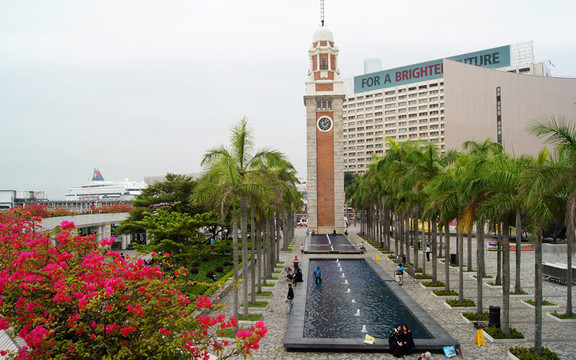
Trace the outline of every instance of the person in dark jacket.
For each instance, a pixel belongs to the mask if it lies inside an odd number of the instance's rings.
[[[292,284],[288,284],[288,290],[287,299],[284,301],[288,304],[289,308],[289,313],[291,313],[292,305],[293,307],[294,292],[292,286]]]
[[[393,330],[389,338],[389,342],[390,350],[395,357],[401,357],[405,355],[406,355],[406,349],[402,340],[401,335],[402,326],[401,325],[397,325]]]
[[[414,343],[413,336],[411,332],[407,327],[406,325],[402,325],[402,330],[400,336],[401,339],[404,344],[406,353],[406,355],[410,355],[415,345]]]

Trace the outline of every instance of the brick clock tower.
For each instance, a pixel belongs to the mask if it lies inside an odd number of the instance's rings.
[[[344,211],[344,184],[342,135],[343,131],[343,103],[345,96],[344,87],[338,68],[338,49],[334,43],[332,32],[323,26],[314,33],[312,45],[309,51],[310,67],[306,84],[306,93],[304,97],[304,102],[306,107],[307,129],[307,177],[308,199],[308,230],[321,234],[331,233],[335,230],[341,234],[345,232]]]

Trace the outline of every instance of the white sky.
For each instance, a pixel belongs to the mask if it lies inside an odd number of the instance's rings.
[[[127,0],[1,0],[0,5],[0,189],[45,190],[50,199],[63,198],[65,191],[90,179],[94,168],[99,168],[106,180],[118,180],[124,175],[141,182],[144,176],[199,172],[202,155],[211,147],[228,142],[229,128],[243,116],[247,116],[259,146],[271,146],[287,154],[303,178],[306,172],[304,86],[312,35],[319,25],[319,0],[264,1]],[[336,43],[340,50],[339,65],[344,79],[362,74],[364,58],[381,58],[385,69],[526,41],[533,40],[536,61],[551,61],[553,76],[576,76],[576,41],[574,24],[575,0],[535,1],[443,1],[326,0],[326,26],[333,31]]]

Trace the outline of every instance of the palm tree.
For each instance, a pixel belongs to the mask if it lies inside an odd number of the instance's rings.
[[[554,209],[558,207],[555,191],[549,186],[550,174],[558,171],[560,167],[556,164],[548,160],[547,152],[544,148],[540,153],[536,162],[528,168],[523,177],[521,192],[524,204],[527,209],[527,228],[534,239],[535,251],[535,320],[534,343],[534,351],[535,355],[540,356],[542,352],[542,231],[547,227],[549,223],[557,219]]]
[[[228,211],[232,210],[233,224],[233,252],[234,280],[238,282],[238,206],[240,210],[241,235],[243,244],[243,278],[247,280],[248,271],[247,218],[247,198],[261,199],[269,197],[271,193],[270,189],[263,183],[262,178],[254,168],[263,164],[272,167],[286,162],[284,155],[277,151],[267,148],[256,150],[251,132],[248,127],[247,119],[243,118],[231,128],[231,135],[229,148],[221,145],[207,151],[201,163],[206,169],[206,174],[200,181],[199,187],[194,196],[196,201],[217,204],[221,211],[223,218]],[[244,280],[244,315],[248,316],[248,284]],[[234,317],[238,316],[238,288],[234,292]]]
[[[538,121],[534,122],[529,128],[530,133],[544,139],[548,143],[556,145],[557,158],[562,165],[561,170],[553,173],[548,174],[553,186],[568,194],[567,198],[564,223],[565,222],[567,229],[567,288],[566,315],[573,316],[572,299],[572,254],[575,242],[576,222],[576,180],[574,176],[576,169],[576,124],[562,117],[558,119],[552,116],[542,118]]]

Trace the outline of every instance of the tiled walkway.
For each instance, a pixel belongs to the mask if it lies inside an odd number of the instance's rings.
[[[479,347],[474,344],[476,332],[472,324],[466,322],[461,316],[462,310],[449,309],[444,303],[443,299],[432,294],[432,290],[423,288],[418,280],[405,276],[404,289],[449,333],[461,344],[463,353],[465,359],[506,359],[508,346],[525,346],[529,347],[533,345],[534,318],[534,310],[521,303],[522,298],[511,298],[511,325],[523,333],[527,337],[527,341],[502,343],[493,343],[486,340],[487,347]],[[261,347],[254,355],[254,359],[271,360],[285,360],[342,359],[393,359],[390,353],[342,353],[286,352],[282,346],[287,330],[289,316],[287,306],[284,302],[287,292],[287,282],[281,278],[272,289],[272,295],[267,308],[263,312],[263,319],[270,332],[261,343]],[[545,346],[560,354],[563,359],[576,359],[576,323],[559,323],[544,315],[543,337]],[[534,289],[534,253],[523,251],[522,272],[523,289],[531,293]],[[560,305],[559,312],[564,310],[566,295],[566,286],[544,282],[544,298]],[[309,256],[300,254],[299,244],[304,242],[305,229],[296,229],[297,239],[292,252],[280,252],[280,260],[290,264],[296,254],[304,262]],[[491,305],[502,306],[502,297],[500,288],[483,287],[485,311]],[[465,272],[464,281],[464,297],[476,300],[476,281]],[[486,252],[487,273],[494,275],[496,271],[496,252]],[[379,265],[391,275],[397,266],[384,255],[380,254]],[[379,252],[367,244],[368,253],[361,255],[338,255],[337,257],[370,257],[374,259]],[[452,267],[450,274],[451,288],[457,290],[458,282],[458,270]],[[359,244],[362,240],[355,235],[357,229],[350,228],[350,240]],[[444,281],[444,265],[438,267],[439,280]],[[512,278],[514,280],[514,257],[512,252],[511,266]],[[231,303],[232,298],[229,294],[223,299],[223,303]],[[313,254],[314,257],[335,257],[334,255],[323,255]],[[565,262],[565,259],[544,259],[550,261]],[[427,270],[431,273],[431,262],[427,262]],[[295,291],[303,291],[305,286],[300,286]],[[229,314],[231,310],[229,306],[223,310]],[[251,309],[251,312],[262,312],[261,309]],[[438,353],[434,358],[446,358]],[[418,263],[422,264],[422,254]],[[416,359],[417,355],[409,357]],[[451,246],[455,249],[455,242]]]

